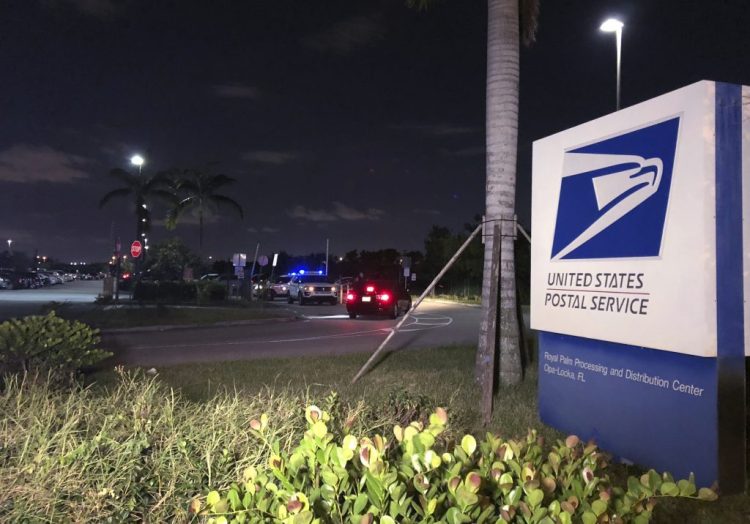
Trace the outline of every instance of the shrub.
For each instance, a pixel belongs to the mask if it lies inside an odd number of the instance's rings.
[[[109,357],[111,353],[96,348],[100,341],[99,332],[80,322],[65,320],[56,316],[56,312],[52,311],[45,316],[29,316],[22,319],[11,319],[0,324],[0,375],[33,371],[42,374],[51,373],[57,377],[62,377]]]
[[[198,303],[202,303],[214,301],[222,301],[226,300],[227,294],[227,288],[224,283],[212,281],[200,281],[196,282],[197,288]]]
[[[179,281],[166,281],[146,282],[142,281],[136,283],[133,293],[133,299],[140,301],[182,302],[194,301],[196,298],[196,286],[194,283]]]
[[[583,444],[575,435],[559,442],[546,454],[535,431],[530,431],[525,439],[508,441],[489,433],[480,444],[472,435],[465,435],[451,451],[439,451],[434,444],[447,425],[447,413],[441,408],[431,415],[427,426],[415,421],[406,427],[394,426],[392,441],[382,435],[360,438],[348,433],[338,440],[329,430],[331,416],[314,405],[306,409],[308,429],[297,448],[289,454],[267,434],[270,420],[266,414],[250,423],[253,432],[273,453],[265,464],[245,469],[241,480],[222,492],[212,491],[203,499],[193,499],[190,504],[191,511],[202,515],[212,524],[256,522],[309,523],[316,522],[379,523],[447,522],[451,524],[470,522],[559,524],[608,522],[617,523],[644,523],[649,521],[654,505],[659,497],[684,497],[713,500],[716,493],[706,488],[697,491],[693,479],[676,482],[669,474],[660,475],[652,470],[638,478],[630,477],[625,488],[612,485],[606,472],[609,460],[593,443]]]

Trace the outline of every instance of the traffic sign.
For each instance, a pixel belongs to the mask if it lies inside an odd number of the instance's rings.
[[[263,255],[262,255],[258,257],[258,264],[262,267],[266,266],[268,264],[269,260],[267,256]]]
[[[141,255],[142,251],[142,245],[140,241],[136,240],[131,244],[130,251],[131,255],[133,258],[137,258]]]

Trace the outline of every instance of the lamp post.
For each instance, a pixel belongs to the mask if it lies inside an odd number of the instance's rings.
[[[621,21],[613,18],[609,18],[602,23],[599,30],[606,32],[614,32],[616,39],[616,64],[617,70],[616,83],[617,81],[616,90],[616,110],[620,109],[621,62],[621,50],[622,32],[624,25]]]
[[[145,249],[135,261],[134,270],[137,276],[138,281],[140,281],[144,264],[146,253]],[[142,173],[142,167],[145,162],[145,158],[138,154],[134,154],[130,159],[131,164],[138,167],[139,177]],[[140,221],[136,233],[136,239],[139,240],[145,237],[145,232],[147,228],[146,224],[147,220],[144,215]],[[142,203],[143,213],[146,214],[147,207],[145,203]]]
[[[13,240],[12,239],[8,239],[7,241],[9,253],[11,255],[13,255],[12,248],[12,244]]]

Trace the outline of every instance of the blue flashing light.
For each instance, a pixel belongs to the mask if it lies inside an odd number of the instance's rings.
[[[294,276],[298,274],[296,272],[292,272],[292,273],[290,274]]]
[[[318,275],[322,275],[323,273],[322,269],[321,271],[320,269],[318,272]]]
[[[302,275],[304,275],[305,274],[305,270],[299,270],[299,274]]]

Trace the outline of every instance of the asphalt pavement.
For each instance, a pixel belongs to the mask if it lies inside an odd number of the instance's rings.
[[[373,352],[398,321],[376,317],[349,319],[343,306],[292,306],[281,305],[277,307],[292,307],[301,318],[285,322],[271,322],[260,325],[246,325],[211,327],[188,327],[164,331],[104,333],[103,346],[115,353],[114,362],[127,365],[160,366],[192,362],[229,361],[279,357],[340,355]],[[474,344],[478,340],[479,308],[453,304],[424,303],[415,314],[414,318],[407,321],[388,346],[388,351],[459,344]]]
[[[125,365],[158,366],[188,363],[241,360],[261,358],[366,353],[374,351],[398,321],[379,317],[359,317],[355,320],[349,319],[343,305],[289,305],[278,299],[273,307],[291,308],[299,318],[290,321],[226,326],[189,326],[166,330],[139,330],[103,333],[102,346],[115,353],[114,361]],[[388,345],[389,351],[459,344],[475,344],[478,336],[479,308],[452,303],[424,302]],[[0,290],[0,320],[39,313],[44,305],[52,302],[73,303],[93,303],[103,286],[100,281],[75,282],[35,290]]]

